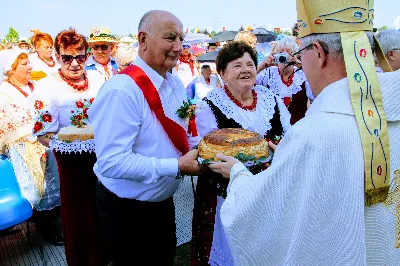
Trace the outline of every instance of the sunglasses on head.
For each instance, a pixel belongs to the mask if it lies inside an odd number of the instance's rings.
[[[104,44],[100,45],[93,45],[92,48],[94,50],[99,50],[97,49],[101,48],[101,50],[107,50],[109,46],[110,45]]]
[[[69,55],[60,55],[62,60],[65,64],[69,64],[73,62],[74,58],[79,64],[85,63],[87,57],[86,54],[84,55],[79,55],[75,56]]]

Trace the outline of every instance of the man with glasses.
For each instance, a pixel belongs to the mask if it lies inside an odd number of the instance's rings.
[[[400,166],[400,118],[398,85],[400,81],[400,71],[377,74],[371,47],[374,8],[370,1],[360,0],[335,1],[331,6],[322,0],[297,0],[301,61],[304,72],[316,99],[307,111],[306,116],[289,129],[277,148],[271,166],[266,170],[254,176],[242,164],[232,157],[217,155],[222,162],[209,165],[212,170],[230,179],[227,197],[221,208],[221,219],[236,265],[400,265],[400,226],[399,222],[400,214],[400,171],[395,172]],[[389,67],[380,49],[375,49],[381,68],[387,71]]]
[[[380,31],[376,36],[381,45],[384,54],[387,60],[393,71],[399,70],[400,68],[400,31],[396,30],[383,30],[385,31]]]
[[[115,74],[116,74],[118,70],[118,66],[115,60],[111,57],[111,53],[117,41],[115,39],[111,34],[111,29],[104,27],[91,28],[90,37],[88,41],[92,54],[87,60],[86,71],[97,71],[103,78],[105,82]]]

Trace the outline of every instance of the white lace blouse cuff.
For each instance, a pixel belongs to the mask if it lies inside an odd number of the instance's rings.
[[[93,139],[92,139],[85,141],[76,141],[69,143],[64,142],[59,140],[58,139],[57,135],[50,140],[49,146],[51,149],[61,153],[78,153],[86,152],[90,153],[95,152],[95,144]]]
[[[239,187],[253,176],[251,172],[241,163],[236,163],[232,168],[230,174],[230,180],[228,185],[227,192],[228,194],[232,192]]]

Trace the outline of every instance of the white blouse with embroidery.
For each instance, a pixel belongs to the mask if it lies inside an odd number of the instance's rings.
[[[225,93],[224,89],[218,88],[213,90],[208,93],[207,97],[228,119],[232,118],[244,128],[254,131],[264,136],[266,132],[272,128],[270,122],[275,112],[275,107],[277,103],[280,114],[280,120],[285,134],[290,126],[290,114],[282,101],[279,97],[263,86],[258,85],[254,87],[257,93],[257,103],[256,110],[252,112],[238,107]],[[209,264],[213,266],[233,266],[234,263],[222,225],[220,217],[220,210],[224,200],[222,196],[217,196],[217,201],[215,222],[214,226],[213,241],[209,259]],[[196,125],[199,135],[202,137],[209,132],[219,128],[214,114],[209,105],[203,100],[196,110]]]
[[[33,135],[38,136],[48,133],[57,133],[61,128],[73,125],[77,125],[81,123],[89,124],[87,112],[99,90],[103,82],[97,73],[87,73],[89,85],[88,89],[84,91],[77,91],[70,86],[57,74],[47,77],[37,82],[34,92],[29,98],[29,103],[34,113],[34,120]]]
[[[290,113],[288,112],[281,99],[280,99],[269,90],[263,86],[257,85],[254,88],[257,93],[257,98],[258,98],[256,110],[254,111],[245,110],[237,106],[227,95],[223,89],[219,88],[214,89],[208,93],[207,98],[212,101],[215,106],[219,108],[224,115],[229,119],[231,118],[241,125],[242,127],[256,132],[263,136],[271,129],[270,121],[274,115],[276,102],[280,111],[280,119],[285,133],[290,126]],[[212,130],[217,129],[218,127],[216,119],[211,109],[207,103],[203,101],[196,110],[196,126],[200,136],[203,136]]]
[[[60,66],[56,60],[54,55],[52,57],[55,63],[55,65],[51,67],[52,66],[47,65],[42,59],[40,59],[37,53],[34,53],[29,56],[29,60],[32,67],[32,71],[41,71],[47,74],[48,75],[52,75],[58,72]]]
[[[306,82],[307,97],[312,98],[309,92],[311,92],[310,88],[305,75],[303,71],[301,70],[295,73],[293,79],[293,83],[289,86],[285,85],[282,81],[278,68],[279,67],[273,66],[262,71],[257,75],[256,84],[264,86],[268,88],[277,95],[281,97],[282,99],[286,97],[290,97],[295,94],[302,90],[301,85]],[[297,68],[294,69],[297,70]]]

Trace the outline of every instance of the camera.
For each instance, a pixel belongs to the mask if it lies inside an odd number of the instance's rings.
[[[288,63],[289,61],[289,54],[287,53],[279,53],[274,55],[274,60],[275,64],[284,63]]]

